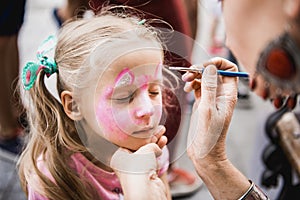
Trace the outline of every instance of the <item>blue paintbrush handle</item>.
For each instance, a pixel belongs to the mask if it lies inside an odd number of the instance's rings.
[[[222,75],[223,76],[238,77],[249,77],[249,74],[245,72],[233,72],[229,71],[217,70],[218,74]]]
[[[218,74],[223,76],[236,77],[249,77],[249,74],[245,72],[233,72],[229,71],[217,70]],[[169,67],[170,70],[185,71],[200,73],[203,73],[204,69],[199,69],[183,67]]]

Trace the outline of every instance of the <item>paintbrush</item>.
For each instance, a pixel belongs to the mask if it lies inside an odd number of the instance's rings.
[[[217,72],[219,75],[233,77],[247,77],[245,78],[249,77],[249,74],[245,72],[236,72],[220,70],[217,70]],[[184,67],[170,67],[167,69],[171,70],[182,71],[188,72],[201,73],[201,74],[203,73],[205,68],[201,69],[190,68]]]

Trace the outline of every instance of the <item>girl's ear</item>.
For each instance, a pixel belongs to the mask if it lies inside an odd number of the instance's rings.
[[[79,107],[75,100],[74,100],[72,92],[66,90],[61,93],[61,101],[65,112],[67,116],[73,120],[80,120],[82,119],[82,115],[80,111]]]

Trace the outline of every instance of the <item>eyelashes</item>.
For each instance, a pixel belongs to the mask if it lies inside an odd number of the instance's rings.
[[[134,99],[135,93],[133,93],[129,95],[128,96],[115,98],[111,98],[112,100],[118,103],[125,103],[130,102]]]
[[[155,91],[157,92],[149,92],[151,95],[156,96],[160,94],[160,91]]]
[[[111,98],[112,102],[113,100],[114,102],[119,104],[128,103],[132,102],[136,96],[137,92],[138,91],[133,91],[135,92],[130,92],[125,95],[126,94],[122,95],[118,95],[114,97]],[[161,90],[160,87],[158,88],[150,89],[148,90],[148,94],[150,98],[154,98],[160,95],[161,94]]]

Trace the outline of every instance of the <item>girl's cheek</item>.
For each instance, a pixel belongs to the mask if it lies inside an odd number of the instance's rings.
[[[100,97],[100,98],[96,106],[96,113],[95,111],[97,123],[99,127],[101,130],[101,134],[106,138],[111,138],[112,136],[116,136],[120,139],[125,139],[129,136],[123,131],[122,130],[123,124],[124,124],[126,120],[123,119],[129,119],[128,118],[128,116],[118,116],[119,114],[116,109],[115,109],[110,105],[107,103],[103,97]],[[118,120],[118,118],[120,118],[124,120]]]
[[[104,102],[101,101],[100,100],[96,106],[96,118],[98,126],[102,129],[102,125],[105,124],[107,125],[106,130],[102,130],[102,134],[106,135],[106,132],[109,131],[113,131],[113,127],[111,123],[112,123],[109,117],[108,116],[110,115],[111,111],[112,110],[108,108]]]
[[[156,110],[155,114],[156,112],[156,117],[159,123],[160,119],[161,121],[162,115],[162,111],[163,109],[162,104],[157,105],[157,108],[154,110]]]
[[[160,120],[162,116],[162,112],[163,108],[161,104],[159,107],[159,109],[158,114]]]

